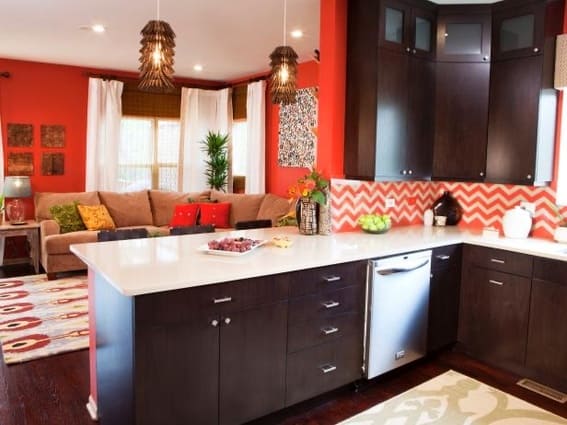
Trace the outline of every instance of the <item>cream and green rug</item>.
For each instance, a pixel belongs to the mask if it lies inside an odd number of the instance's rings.
[[[35,275],[0,280],[0,339],[4,360],[8,364],[21,362],[89,347],[88,307],[88,288],[86,276],[73,277],[48,281],[45,275]]]
[[[445,425],[546,425],[556,424],[567,425],[567,420],[539,408],[501,391],[454,371],[449,371],[407,391],[375,406],[341,423],[343,425],[424,425],[428,424]]]

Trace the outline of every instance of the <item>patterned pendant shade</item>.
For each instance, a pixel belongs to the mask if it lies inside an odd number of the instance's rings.
[[[141,31],[142,38],[140,52],[140,81],[138,86],[140,90],[154,92],[168,92],[174,90],[173,77],[173,69],[175,50],[175,34],[170,26],[167,22],[160,20],[150,20]]]
[[[270,64],[271,68],[270,83],[270,90],[272,103],[277,104],[288,105],[296,102],[296,98],[297,60],[298,56],[292,47],[288,46],[278,46],[270,55]]]

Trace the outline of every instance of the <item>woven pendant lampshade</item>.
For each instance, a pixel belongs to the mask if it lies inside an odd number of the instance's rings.
[[[144,27],[141,32],[142,38],[140,52],[140,81],[138,86],[140,90],[152,92],[168,92],[174,90],[173,77],[174,70],[173,67],[174,62],[175,34],[170,25],[166,22],[158,19],[149,21]]]
[[[271,69],[270,80],[270,91],[272,103],[276,104],[287,105],[295,103],[296,99],[297,60],[298,56],[292,47],[286,45],[286,24],[287,2],[288,1],[284,0],[283,45],[276,47],[274,51],[270,54],[270,65]]]

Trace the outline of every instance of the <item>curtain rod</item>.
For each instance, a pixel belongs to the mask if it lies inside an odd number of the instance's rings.
[[[233,84],[228,85],[225,87],[232,87],[232,88],[246,85],[251,83],[269,79],[269,74],[252,78]]]
[[[113,74],[109,74],[88,72],[83,72],[87,77],[98,78],[105,80],[116,80],[121,81],[127,83],[135,83],[139,80],[135,77],[118,76]],[[181,87],[202,89],[217,90],[226,87],[220,82],[217,86],[214,82],[210,85],[201,84],[195,83],[178,83],[174,82],[175,88],[179,89],[183,88]]]
[[[0,77],[5,78],[10,78],[11,76],[10,72],[4,71],[5,72],[0,72]]]

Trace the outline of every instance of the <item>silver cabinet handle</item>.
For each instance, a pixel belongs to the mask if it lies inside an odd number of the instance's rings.
[[[532,179],[532,175],[530,174],[529,174],[525,177],[529,180],[531,180]]]
[[[219,321],[215,319],[211,321],[211,325],[214,327],[217,327],[219,325]]]
[[[339,276],[334,275],[332,276],[324,276],[322,277],[324,281],[325,281],[328,283],[339,281],[341,280],[341,277]]]
[[[413,170],[409,169],[411,170],[408,170],[408,174],[411,175],[413,174]]]
[[[538,53],[539,52],[539,48],[535,47],[533,50],[534,53]]]
[[[480,172],[479,175],[480,177],[484,177],[484,172]]]
[[[213,301],[214,304],[217,304],[230,302],[232,301],[232,297],[225,297],[221,298],[214,298]]]
[[[407,170],[402,170],[401,173],[403,175],[407,175]]]
[[[322,303],[322,305],[327,309],[329,309],[337,307],[341,304],[340,303],[336,301],[327,301]]]
[[[436,258],[443,261],[449,260],[451,258],[450,255],[437,255]]]
[[[327,364],[320,367],[321,371],[325,374],[335,371],[337,368],[337,367],[331,364]]]
[[[231,319],[228,317],[224,319],[224,323],[228,325],[229,324],[231,323]]]
[[[505,285],[504,284],[503,282],[491,279],[490,278],[489,283],[495,284],[501,286]]]
[[[330,335],[338,332],[339,330],[339,328],[331,326],[330,327],[322,328],[321,330],[324,335]]]
[[[484,60],[482,61],[488,61],[489,57],[488,59],[488,56],[484,56],[482,59]]]
[[[412,50],[411,49],[410,47],[406,47],[405,51],[406,49],[406,53],[407,51],[408,53]]]
[[[412,53],[415,54],[416,54],[417,50],[414,48],[413,50],[412,48]]]
[[[505,261],[503,260],[493,258],[490,260],[492,263],[501,264],[505,264]]]

